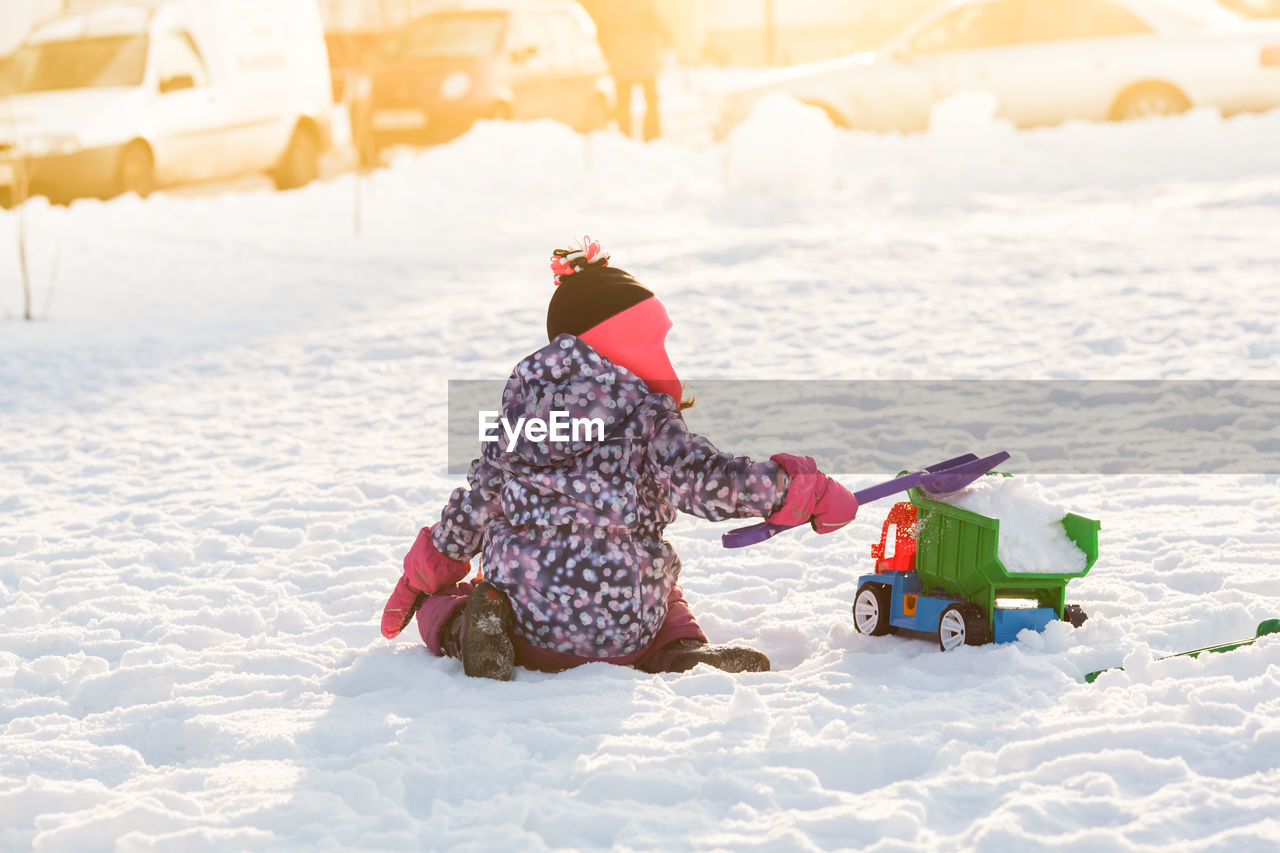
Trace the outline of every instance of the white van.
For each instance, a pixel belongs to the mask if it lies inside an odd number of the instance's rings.
[[[85,195],[110,196],[124,191],[145,195],[157,187],[260,171],[269,172],[281,188],[300,187],[316,177],[319,155],[329,145],[332,98],[327,52],[315,0],[154,0],[96,7],[39,23],[0,70],[0,198],[43,194],[58,202]]]

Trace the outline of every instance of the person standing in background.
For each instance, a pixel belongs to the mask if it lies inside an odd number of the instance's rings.
[[[621,132],[628,137],[632,135],[632,93],[637,84],[642,88],[645,104],[643,124],[643,137],[646,142],[657,138],[661,133],[658,102],[657,77],[664,64],[666,51],[672,46],[672,40],[653,0],[579,0],[596,23],[600,46],[609,64],[617,89],[617,117]]]

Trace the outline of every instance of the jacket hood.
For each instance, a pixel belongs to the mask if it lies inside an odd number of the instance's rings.
[[[574,335],[560,334],[546,346],[520,361],[504,388],[500,424],[493,432],[499,440],[485,444],[485,455],[539,467],[552,465],[585,453],[613,435],[650,393],[645,383],[632,372],[611,362]],[[525,432],[539,421],[546,425],[547,435],[541,441]],[[512,444],[508,430],[520,432]]]

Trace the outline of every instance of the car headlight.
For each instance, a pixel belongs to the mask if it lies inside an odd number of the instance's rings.
[[[70,135],[47,134],[28,137],[21,140],[18,147],[21,152],[28,156],[41,157],[53,155],[63,155],[73,153],[82,147],[78,138]]]
[[[442,98],[449,101],[458,101],[470,93],[472,82],[470,75],[462,71],[456,71],[449,74],[442,80],[439,91]]]

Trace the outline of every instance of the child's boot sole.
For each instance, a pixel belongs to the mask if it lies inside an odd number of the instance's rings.
[[[465,609],[466,622],[462,640],[462,656],[464,671],[467,676],[505,681],[512,679],[515,654],[511,636],[513,617],[511,607],[506,597],[488,582],[482,582],[473,589]]]
[[[766,672],[770,670],[770,662],[767,656],[758,650],[742,647],[705,645],[683,652],[673,657],[666,671],[674,673],[684,672],[704,663],[717,669],[730,673],[749,672]]]

